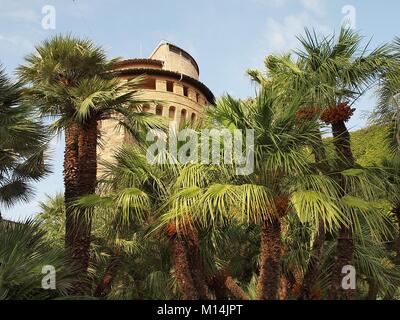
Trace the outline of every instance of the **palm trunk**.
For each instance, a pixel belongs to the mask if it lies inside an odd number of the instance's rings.
[[[349,265],[353,265],[354,242],[351,229],[344,226],[340,228],[339,233],[337,244],[335,262],[332,271],[331,287],[328,296],[329,300],[338,299],[351,299],[353,294],[353,290],[343,290],[341,283],[344,276],[342,272],[343,267]]]
[[[262,228],[261,237],[260,272],[257,287],[257,300],[276,300],[278,291],[281,265],[280,266],[280,261],[282,249],[281,234],[281,222],[276,218],[270,221],[264,221]]]
[[[208,299],[208,289],[204,273],[201,255],[200,249],[200,245],[199,241],[198,232],[195,228],[191,228],[187,233],[186,237],[187,243],[186,241],[188,260],[193,280],[199,296],[199,299],[203,300]]]
[[[91,119],[81,130],[79,136],[79,156],[80,178],[80,196],[95,194],[97,181],[97,119]],[[81,230],[80,235],[77,239],[76,247],[78,248],[77,254],[80,258],[86,271],[89,265],[90,255],[91,231],[92,218],[91,215],[93,213],[87,210],[84,212],[80,212],[79,221],[79,225]]]
[[[187,256],[186,247],[184,241],[176,234],[171,240],[170,255],[171,253],[171,262],[173,269],[173,274],[177,281],[184,300],[199,300],[199,295],[196,288],[190,268],[189,261]]]
[[[323,252],[323,247],[325,240],[325,228],[324,224],[322,220],[320,220],[319,223],[317,236],[314,241],[310,260],[309,260],[306,271],[304,276],[303,281],[298,298],[298,300],[308,300],[312,299],[313,293],[313,289],[317,280],[321,265],[320,264],[322,258]],[[318,135],[319,141],[319,145],[314,148],[315,162],[321,166],[322,172],[326,173],[330,171],[326,164],[327,158],[326,151],[321,134]]]
[[[288,300],[289,298],[290,284],[289,280],[287,276],[288,275],[283,272],[280,276],[278,294],[278,299],[281,300]],[[288,249],[286,245],[282,245],[281,256],[282,257],[286,254]],[[285,233],[283,232],[281,236],[283,238],[285,237]],[[281,228],[287,231],[287,228],[281,226]]]
[[[279,300],[288,300],[289,296],[289,282],[286,276],[284,275],[283,274],[280,278],[279,290],[278,295]]]
[[[97,162],[97,120],[94,118],[89,120],[84,126],[80,127],[76,124],[72,124],[66,130],[65,135],[66,147],[65,151],[64,168],[65,199],[66,207],[66,243],[73,265],[77,269],[79,281],[76,286],[76,291],[81,293],[85,291],[85,282],[90,259],[91,225],[91,217],[90,212],[78,211],[73,211],[71,205],[73,201],[82,196],[94,194],[96,186]]]
[[[76,235],[75,225],[76,227],[74,212],[72,206],[73,202],[79,197],[79,178],[80,180],[79,171],[79,148],[78,144],[79,128],[77,124],[73,123],[65,129],[65,142],[64,165],[64,182],[65,192],[64,196],[65,200],[66,214],[65,239],[65,245],[69,252],[73,264],[75,265],[80,269],[84,269],[82,266],[79,268],[80,261],[78,259],[74,259],[74,246]]]
[[[226,287],[234,299],[239,300],[244,300],[242,301],[249,300],[249,299],[247,295],[243,290],[234,280],[231,276],[228,276],[226,279],[225,283]]]
[[[377,296],[378,296],[379,289],[376,283],[372,280],[371,279],[368,283],[369,288],[368,291],[367,300],[371,300],[372,301],[377,300]]]
[[[334,140],[335,150],[339,161],[338,168],[342,170],[350,168],[354,166],[355,162],[351,148],[350,139],[350,134],[347,129],[345,122],[341,121],[340,122],[336,122],[332,124],[332,131]]]
[[[298,300],[308,300],[312,299],[313,289],[317,280],[321,265],[320,264],[322,257],[323,251],[323,247],[325,240],[325,229],[324,225],[322,221],[319,221],[319,227],[318,234],[315,239],[313,245],[311,257],[309,262],[307,266],[307,269],[305,273],[299,295]]]
[[[213,277],[209,279],[208,284],[208,285],[212,291],[213,289],[215,296],[216,300],[228,300],[228,292],[227,288],[225,284],[227,276],[225,269],[221,269],[216,272],[213,276]]]
[[[296,297],[299,296],[304,277],[303,274],[302,270],[297,266],[296,265],[292,271],[293,279],[292,277],[291,290],[292,296]]]
[[[355,247],[351,228],[343,225],[340,229],[337,244],[335,262],[332,270],[331,287],[328,297],[331,299],[350,299],[352,295],[351,290],[344,291],[341,286],[341,282],[343,275],[341,272],[344,266],[353,264],[354,247]],[[345,170],[354,166],[355,162],[352,152],[350,142],[350,135],[344,121],[340,121],[338,122],[332,123],[332,130],[335,148],[338,159],[338,163],[337,168],[340,170]],[[342,177],[338,177],[338,182],[342,189],[342,196],[347,195]]]
[[[114,280],[116,276],[118,268],[120,264],[120,259],[121,259],[119,250],[118,249],[114,249],[111,255],[108,265],[104,274],[102,278],[96,288],[94,295],[96,297],[106,297],[110,292],[112,287],[112,283]]]
[[[217,272],[209,282],[209,286],[214,290],[216,299],[219,300],[228,300],[229,295],[233,297],[236,300],[249,300],[248,296],[238,284],[234,280],[225,269],[222,269]]]

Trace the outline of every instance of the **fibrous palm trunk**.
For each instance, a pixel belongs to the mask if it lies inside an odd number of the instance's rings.
[[[342,270],[344,266],[351,265],[353,264],[353,258],[355,246],[351,228],[342,224],[339,230],[337,244],[335,261],[332,270],[331,288],[327,298],[332,299],[350,299],[353,293],[353,290],[344,290],[341,285],[341,282],[343,277]],[[339,161],[337,166],[339,170],[345,170],[354,166],[355,162],[352,152],[350,142],[350,135],[344,121],[340,121],[338,122],[332,123],[332,131],[334,139],[335,150]],[[346,195],[345,185],[342,177],[338,177],[338,182],[342,189],[342,196]]]
[[[319,228],[318,233],[314,241],[310,260],[307,267],[303,280],[299,295],[298,300],[310,300],[312,297],[313,289],[317,280],[321,265],[321,261],[323,252],[323,247],[325,240],[325,229],[322,219],[319,222]]]
[[[106,297],[110,292],[112,287],[112,283],[115,279],[120,262],[121,259],[120,252],[117,248],[115,248],[112,253],[104,274],[96,288],[94,295],[96,297]]]
[[[300,266],[295,266],[292,270],[292,275],[290,283],[291,291],[291,292],[294,297],[299,296],[301,289],[302,284],[303,282],[303,278],[304,278],[302,270],[298,267]]]
[[[76,292],[84,292],[87,269],[89,265],[90,254],[91,230],[91,213],[82,209],[73,210],[73,202],[79,197],[95,193],[96,185],[97,163],[97,120],[93,118],[88,120],[84,125],[71,124],[65,131],[65,138],[66,146],[65,150],[64,167],[65,200],[66,208],[66,246],[69,252],[72,262],[78,273],[79,280],[76,286]]]
[[[225,283],[227,277],[227,273],[224,269],[220,269],[222,270],[218,270],[209,280],[208,283],[209,288],[214,292],[216,300],[228,300],[229,294],[226,286]]]
[[[79,148],[78,144],[79,128],[78,124],[72,123],[65,130],[65,142],[64,165],[64,182],[65,192],[64,199],[65,197],[66,215],[65,240],[65,244],[70,253],[72,259],[74,256],[74,244],[76,236],[75,233],[75,225],[74,218],[73,203],[79,196]],[[78,263],[80,261],[74,261],[74,263]]]
[[[289,298],[289,282],[286,276],[287,275],[281,275],[280,280],[278,295],[279,300],[288,300]]]
[[[368,283],[369,288],[368,291],[367,300],[371,300],[372,301],[377,300],[377,297],[379,292],[379,288],[375,281],[371,280]]]
[[[178,235],[174,235],[171,240],[170,252],[171,258],[171,262],[173,269],[173,274],[176,279],[181,293],[184,300],[199,300],[199,295],[190,268],[189,259],[187,255],[187,250],[184,239]]]
[[[221,269],[216,272],[214,276],[210,279],[209,284],[210,288],[214,289],[215,296],[217,300],[228,300],[229,296],[233,297],[236,300],[249,300],[249,298],[243,290],[235,281],[226,269]]]
[[[247,295],[243,290],[236,282],[231,276],[228,276],[225,281],[225,284],[232,297],[237,300],[249,300],[248,296]]]
[[[275,218],[271,220],[264,221],[262,228],[261,237],[260,271],[257,287],[257,300],[276,300],[279,286],[279,281],[281,265],[280,259],[282,250],[281,233],[281,224],[279,218]]]
[[[198,293],[199,299],[203,300],[208,299],[208,289],[204,272],[203,267],[200,249],[200,244],[199,240],[198,231],[194,228],[190,228],[187,233],[186,238],[186,243],[188,260],[194,284],[196,288]]]
[[[325,228],[324,223],[320,219],[318,227],[318,233],[314,241],[311,254],[311,257],[308,263],[298,298],[298,300],[310,300],[312,296],[313,289],[317,280],[321,265],[321,261],[323,253],[323,248],[325,240]],[[327,163],[327,156],[326,151],[321,134],[318,135],[319,141],[319,145],[315,146],[314,149],[315,160],[318,165],[320,165],[322,172],[325,173],[330,172]]]

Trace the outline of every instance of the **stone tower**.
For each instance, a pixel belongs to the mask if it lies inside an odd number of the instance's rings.
[[[162,103],[148,103],[143,106],[143,111],[156,114],[168,118],[177,122],[196,120],[202,113],[205,106],[214,102],[214,95],[206,85],[199,81],[199,68],[197,63],[191,55],[184,50],[170,43],[163,42],[158,45],[148,59],[129,59],[121,61],[115,65],[115,74],[123,79],[130,79],[142,75],[146,75],[146,80],[141,87],[142,94],[139,99],[153,101],[162,101]],[[99,159],[110,161],[116,149],[124,143],[125,135],[121,129],[116,129],[116,120],[110,119],[101,121],[100,128],[102,135],[102,143],[98,150]]]

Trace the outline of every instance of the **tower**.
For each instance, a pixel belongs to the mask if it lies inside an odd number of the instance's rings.
[[[150,103],[143,105],[143,111],[151,113],[168,118],[179,123],[185,121],[193,121],[200,117],[205,106],[214,103],[215,98],[211,91],[206,85],[199,81],[199,68],[197,62],[189,53],[173,44],[166,42],[161,42],[154,50],[148,59],[139,58],[123,60],[114,65],[114,74],[122,79],[130,79],[141,75],[145,75],[145,80],[141,87],[141,94],[140,99],[151,101],[161,101],[158,103]],[[108,119],[102,121],[100,125],[100,129],[102,133],[102,146],[98,148],[98,155],[100,159],[111,160],[115,150],[123,144],[125,136],[121,129],[116,129],[116,119]]]

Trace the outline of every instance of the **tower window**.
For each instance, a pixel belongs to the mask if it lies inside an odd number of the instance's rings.
[[[188,60],[191,61],[192,59],[190,55],[182,51],[182,56]]]
[[[143,89],[155,90],[156,88],[156,79],[149,78],[147,79],[139,86]]]
[[[196,93],[196,102],[199,102],[200,98],[200,94],[198,93]]]
[[[187,97],[189,96],[189,88],[185,86],[184,85],[183,90],[184,96]]]
[[[150,110],[150,106],[149,105],[145,105],[142,107],[142,111],[145,112],[149,112]]]
[[[191,121],[192,123],[196,121],[196,115],[197,114],[193,113],[191,115]]]
[[[176,108],[173,106],[172,105],[169,109],[169,117],[170,119],[174,119],[175,117],[175,112]]]
[[[171,46],[170,44],[169,49],[170,51],[175,53],[179,55],[180,55],[181,51],[182,50],[180,50],[174,46]]]
[[[157,105],[156,110],[156,115],[161,116],[162,116],[163,112],[163,106],[159,105]]]
[[[173,92],[174,90],[174,82],[172,81],[167,81],[167,91],[169,92]]]
[[[180,122],[181,124],[185,123],[186,119],[187,112],[186,109],[182,109],[181,112],[180,118]]]

